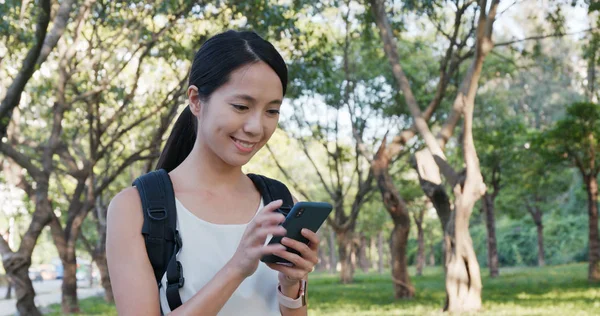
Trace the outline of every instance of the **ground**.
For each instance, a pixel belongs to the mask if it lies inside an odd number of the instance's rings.
[[[600,284],[590,284],[587,280],[587,263],[540,268],[526,267],[501,269],[501,276],[495,279],[489,279],[484,269],[483,294],[484,309],[479,315],[598,315],[600,308]],[[357,272],[355,284],[339,285],[337,276],[320,273],[316,273],[311,276],[309,294],[309,315],[441,315],[441,307],[445,296],[444,292],[443,273],[441,268],[426,268],[423,276],[411,278],[416,290],[416,297],[410,300],[394,300],[389,271],[382,275],[374,273],[365,274]],[[106,304],[98,297],[81,300],[83,315],[116,315],[114,307]],[[51,315],[60,315],[60,305],[53,305]]]

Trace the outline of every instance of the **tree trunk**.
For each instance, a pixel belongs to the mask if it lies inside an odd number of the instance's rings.
[[[12,280],[15,288],[15,294],[17,301],[16,305],[19,315],[32,315],[36,316],[41,315],[34,302],[35,293],[31,279],[29,277],[28,271],[31,264],[31,257],[24,256],[17,253],[8,254],[3,256],[3,265],[8,277]]]
[[[319,246],[317,255],[318,257],[318,261],[316,265],[315,266],[315,270],[318,271],[324,271],[327,264],[326,256],[324,247],[320,246]],[[323,239],[323,230],[321,229],[317,231],[317,235],[322,245]]]
[[[315,267],[315,270],[320,271],[324,271],[328,270],[330,266],[329,259],[324,248],[325,247],[319,247],[318,252],[318,260],[319,260]]]
[[[99,237],[96,245],[92,252],[93,260],[97,265],[101,277],[100,283],[104,290],[104,298],[107,303],[113,303],[114,299],[111,282],[109,275],[106,257],[106,224],[107,208],[103,201],[102,195],[95,199],[95,210],[93,213],[94,217],[97,221],[96,226]],[[82,239],[86,240],[82,233]]]
[[[545,266],[545,254],[543,236],[543,224],[541,220],[541,215],[539,223],[537,222],[536,221],[537,233],[538,253],[538,266],[541,267]]]
[[[77,263],[75,257],[69,255],[67,260],[62,260],[63,267],[62,294],[62,310],[63,314],[68,314],[79,313],[80,311],[78,304],[77,291],[77,281],[76,277],[77,267]],[[74,256],[74,251],[72,253]]]
[[[378,237],[378,243],[377,247],[378,251],[378,270],[379,274],[383,274],[384,272],[384,245],[384,241],[383,232],[379,232]]]
[[[445,231],[452,211],[452,207],[450,199],[442,182],[440,170],[431,152],[426,148],[415,153],[413,162],[416,170],[418,172],[420,185],[423,191],[432,203],[440,220],[442,230]]]
[[[468,227],[469,221],[465,213],[466,209],[462,209],[452,213],[447,232],[445,236],[446,262],[445,266],[446,278],[446,303],[443,311],[455,312],[479,310],[482,306],[481,297],[482,286],[479,267],[476,255],[474,251]]]
[[[338,247],[339,259],[341,266],[340,280],[342,284],[352,283],[354,274],[353,266],[351,260],[351,255],[353,251],[353,242],[351,232],[347,231],[343,232],[337,232],[336,238]]]
[[[538,257],[538,266],[545,266],[545,254],[543,238],[543,214],[537,204],[541,200],[536,194],[533,204],[526,200],[526,207],[532,218],[536,226],[537,230]]]
[[[7,300],[12,298],[12,282],[8,276],[7,277],[7,288],[6,293],[4,299]]]
[[[420,211],[419,221],[415,221],[416,223],[418,234],[417,238],[418,246],[416,262],[417,275],[420,276],[422,275],[424,264],[425,266],[425,247],[424,236],[423,225],[422,221],[423,217],[424,209]]]
[[[364,273],[369,273],[370,261],[367,255],[367,238],[363,235],[361,233],[359,240],[358,247],[356,252],[358,261],[358,265]]]
[[[114,303],[114,298],[112,288],[108,271],[108,268],[105,254],[103,253],[97,255],[94,259],[98,267],[101,279],[101,284],[104,290],[104,298],[107,303]]]
[[[394,227],[390,241],[390,248],[392,259],[392,276],[394,283],[394,292],[396,298],[410,298],[414,296],[414,289],[411,284],[407,266],[406,253],[408,239],[408,235],[410,230],[410,216],[405,202],[400,195],[395,185],[389,172],[391,158],[388,154],[386,147],[387,137],[384,138],[372,162],[372,169],[386,209],[392,218],[394,223]]]
[[[499,268],[497,247],[497,243],[495,227],[495,222],[494,205],[495,195],[490,194],[486,192],[484,195],[483,207],[485,214],[486,220],[488,255],[488,266],[490,273],[490,277],[493,278],[497,277],[499,274]]]
[[[590,41],[589,55],[588,60],[587,79],[588,85],[586,91],[586,95],[588,102],[594,102],[597,100],[594,100],[595,94],[596,70],[596,55],[598,47],[597,48],[599,39],[597,32],[592,32],[592,38]]]
[[[413,214],[418,234],[417,238],[418,246],[417,252],[416,263],[417,275],[421,276],[422,274],[423,268],[425,264],[425,251],[423,225],[423,219],[425,208],[422,208],[418,214]]]
[[[329,254],[330,260],[329,258],[330,266],[330,272],[334,275],[337,271],[337,266],[338,262],[336,252],[335,242],[335,238],[336,238],[334,230],[330,228],[329,231],[328,242],[329,250]]]
[[[44,228],[50,220],[51,208],[47,198],[48,186],[48,182],[44,179],[39,178],[37,184],[38,186],[32,198],[37,208],[32,215],[32,218],[27,231],[22,238],[19,251],[13,253],[12,251],[2,236],[0,236],[0,248],[2,255],[3,265],[7,275],[12,281],[17,301],[16,305],[19,315],[41,315],[34,302],[35,293],[31,279],[29,277],[28,271],[31,265],[31,257],[38,238]]]
[[[378,267],[378,260],[376,259],[377,255],[377,241],[376,237],[372,235],[370,239],[370,242],[369,253],[371,265],[371,269],[375,271]]]
[[[91,288],[92,288],[94,284],[93,273],[94,266],[94,262],[92,261],[90,264],[87,273],[88,271],[88,276],[89,282],[88,287]]]
[[[600,282],[600,240],[598,224],[598,190],[597,175],[588,175],[586,178],[586,185],[588,196],[589,229],[589,264],[588,279],[593,282]]]
[[[430,248],[429,265],[431,266],[435,266],[435,252],[433,244],[432,246],[431,244]]]
[[[410,278],[408,272],[408,268],[406,254],[407,242],[410,229],[410,226],[400,221],[394,220],[394,228],[392,232],[390,246],[390,252],[392,256],[392,277],[394,285],[395,298],[410,298],[414,296],[415,290],[411,284]]]

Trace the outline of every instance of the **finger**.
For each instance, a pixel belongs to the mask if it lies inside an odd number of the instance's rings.
[[[309,240],[309,246],[311,249],[316,251],[320,242],[318,235],[314,232],[308,229],[304,228],[303,230],[302,228],[301,234]]]
[[[305,272],[311,271],[314,264],[313,263],[294,253],[284,250],[282,251],[278,251],[274,253],[276,255],[291,262],[294,266],[303,270],[305,270]]]
[[[252,243],[264,243],[268,235],[279,236],[285,236],[286,232],[287,232],[285,228],[282,226],[270,226],[268,227],[261,227],[255,230],[249,237]]]
[[[282,206],[283,202],[281,199],[279,199],[271,202],[264,206],[259,213],[261,214],[266,213],[272,212],[278,209]]]
[[[285,251],[286,247],[280,244],[274,244],[272,245],[262,246],[259,251],[261,255],[261,256],[273,254],[276,252]]]
[[[282,244],[298,251],[304,259],[315,264],[316,264],[317,260],[318,260],[317,251],[310,248],[309,246],[302,242],[300,242],[290,238],[284,237],[281,242]]]
[[[255,224],[255,226],[273,226],[278,225],[284,222],[285,218],[286,217],[282,214],[278,213],[267,213],[256,217],[254,220]]]
[[[268,267],[272,269],[282,273],[289,278],[293,280],[300,280],[305,278],[307,274],[305,270],[299,269],[296,267],[292,267],[284,265],[273,263],[266,263]]]
[[[282,200],[275,200],[264,206],[259,212],[255,218],[253,222],[257,225],[262,225],[265,221],[269,222],[274,221],[277,223],[281,223],[285,220],[285,216],[282,214],[274,211],[279,209],[282,205]]]

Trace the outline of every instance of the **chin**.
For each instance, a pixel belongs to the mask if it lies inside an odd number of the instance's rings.
[[[225,159],[222,160],[229,165],[236,167],[241,167],[245,165],[254,157],[255,153],[253,153],[246,156],[235,155],[235,154],[225,158]]]

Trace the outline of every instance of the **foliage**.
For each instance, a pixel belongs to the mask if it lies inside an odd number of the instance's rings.
[[[543,148],[546,159],[549,163],[566,163],[566,165],[573,166],[581,170],[582,175],[597,174],[600,169],[600,126],[600,105],[592,103],[578,102],[567,107],[566,116],[557,122],[554,127],[545,133],[539,141],[537,145]]]

